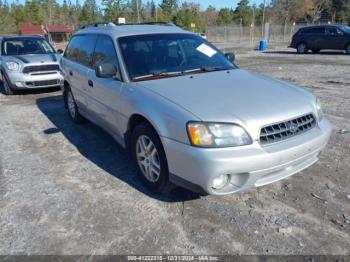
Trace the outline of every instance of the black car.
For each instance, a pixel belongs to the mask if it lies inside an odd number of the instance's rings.
[[[309,49],[314,53],[318,53],[321,49],[341,50],[345,50],[346,54],[350,54],[350,27],[342,25],[318,25],[316,26],[309,26],[301,28],[294,34],[290,47],[295,48],[297,52],[302,54],[307,53]]]

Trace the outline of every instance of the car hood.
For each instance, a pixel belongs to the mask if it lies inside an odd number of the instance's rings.
[[[294,118],[306,114],[315,112],[315,97],[310,93],[304,89],[279,80],[272,79],[265,76],[258,75],[241,69],[234,69],[236,70],[214,72],[162,79],[149,81],[139,82],[139,84],[189,111],[202,121],[231,122],[237,123],[245,127],[254,139],[258,138],[262,126]]]
[[[7,60],[10,60],[14,58],[18,60],[24,64],[47,64],[58,63],[60,58],[60,56],[56,54],[29,54],[25,55],[7,56],[6,55]]]

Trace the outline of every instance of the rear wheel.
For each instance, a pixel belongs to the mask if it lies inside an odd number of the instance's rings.
[[[66,95],[67,106],[69,114],[70,117],[73,122],[77,123],[81,123],[83,120],[83,118],[80,114],[72,92],[69,88],[65,93]]]
[[[169,180],[169,174],[166,156],[162,145],[160,139],[158,135],[151,125],[146,123],[142,123],[136,127],[132,134],[131,143],[132,151],[133,155],[133,159],[138,169],[138,172],[142,180],[147,187],[151,190],[156,193],[163,193],[169,191],[172,187],[172,186]]]
[[[350,55],[350,43],[348,44],[347,45],[345,49],[345,52]]]
[[[306,44],[302,42],[303,43],[299,43],[297,46],[297,53],[302,54],[303,54],[307,53],[308,49],[307,50],[307,46]]]

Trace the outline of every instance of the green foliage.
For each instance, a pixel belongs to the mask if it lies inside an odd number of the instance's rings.
[[[252,22],[252,9],[250,5],[249,7],[249,0],[241,0],[237,5],[237,6],[234,12],[234,20],[240,24],[246,25],[250,25]]]
[[[233,22],[233,11],[231,9],[227,8],[223,8],[219,10],[217,23],[219,24],[217,25],[225,25],[232,24]]]
[[[161,4],[159,6],[161,10],[162,19],[165,20],[169,21],[172,20],[173,14],[177,11],[178,7],[178,0],[162,0]]]
[[[85,24],[102,21],[116,22],[119,17],[125,17],[127,22],[158,21],[171,22],[188,30],[199,32],[205,31],[205,26],[239,24],[246,26],[252,25],[261,26],[264,6],[251,5],[249,0],[239,0],[235,8],[228,7],[218,10],[211,5],[205,10],[197,3],[182,1],[181,7],[178,0],[162,0],[158,6],[155,0],[98,0],[85,0],[11,0],[11,6],[7,0],[0,0],[0,33],[16,33],[20,23],[27,22],[38,25],[64,24],[78,27]],[[307,22],[325,23],[329,22],[350,24],[350,0],[266,0],[268,4],[265,9],[265,21],[280,25]],[[194,22],[196,28],[190,27]]]
[[[79,20],[82,25],[86,24],[90,24],[95,22],[99,22],[102,21],[102,15],[97,5],[95,0],[86,0],[82,8],[79,16]]]
[[[124,1],[122,0],[103,0],[102,3],[102,4],[104,8],[104,17],[106,21],[116,22],[118,19],[118,17],[122,16],[123,12],[123,7]]]

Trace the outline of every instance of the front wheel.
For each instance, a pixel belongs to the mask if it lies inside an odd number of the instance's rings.
[[[14,93],[14,92],[11,88],[9,82],[7,78],[3,73],[2,75],[2,82],[5,95],[13,95]]]
[[[349,54],[350,56],[350,43],[348,44],[347,45],[345,49],[346,54]]]
[[[142,123],[136,127],[132,134],[131,143],[133,158],[134,162],[138,169],[138,172],[142,180],[147,187],[151,190],[156,193],[163,193],[169,191],[172,187],[172,186],[169,180],[169,174],[166,156],[162,145],[160,139],[158,135],[151,125],[146,123]]]
[[[297,53],[302,54],[308,53],[307,52],[308,50],[306,44],[304,43],[299,43],[297,46]]]

